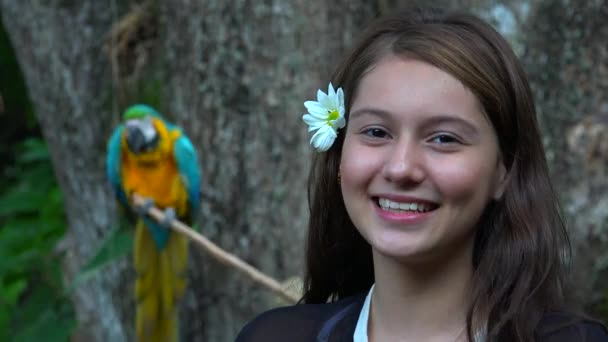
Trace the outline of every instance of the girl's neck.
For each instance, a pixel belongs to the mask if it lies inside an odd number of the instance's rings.
[[[466,252],[444,258],[439,262],[411,264],[407,264],[374,252],[375,286],[372,298],[368,327],[368,333],[371,341],[397,340],[402,341],[462,341],[466,335],[466,319],[473,268],[471,260],[472,249],[468,247]]]

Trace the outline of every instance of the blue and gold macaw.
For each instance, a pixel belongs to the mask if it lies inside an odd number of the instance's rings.
[[[140,104],[129,107],[123,114],[123,121],[114,131],[108,143],[107,164],[107,174],[118,199],[126,208],[131,208],[130,197],[134,192],[147,199],[149,203],[163,209],[169,218],[176,217],[187,224],[192,224],[198,211],[200,200],[200,188],[201,176],[196,152],[192,144],[179,127],[173,125],[164,120],[158,112],[150,106]],[[159,224],[139,211],[136,225],[133,257],[136,274],[135,294],[136,298],[136,335],[138,341],[177,341],[178,337],[177,304],[185,291],[188,250],[187,238],[165,227],[169,222]]]

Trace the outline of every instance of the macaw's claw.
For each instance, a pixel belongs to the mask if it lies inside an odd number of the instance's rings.
[[[171,207],[169,207],[164,210],[165,218],[162,220],[161,225],[166,228],[170,229],[171,227],[172,222],[176,220],[177,215],[175,209]]]
[[[142,205],[136,207],[136,211],[139,215],[143,216],[147,215],[149,210],[154,206],[154,201],[150,198],[145,198]]]

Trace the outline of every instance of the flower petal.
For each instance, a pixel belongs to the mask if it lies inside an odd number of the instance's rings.
[[[324,107],[318,102],[314,101],[306,101],[304,104],[310,114],[316,118],[320,119],[321,120],[325,120],[327,119],[329,115],[328,110]]]
[[[327,98],[327,94],[325,93],[320,89],[318,89],[317,94],[317,102],[322,103],[322,100],[326,98]]]
[[[333,107],[333,102],[332,97],[329,96],[320,90],[319,90],[317,95],[318,99],[318,101],[322,107],[323,106],[326,110],[330,111]]]
[[[305,123],[309,126],[308,131],[310,132],[320,128],[327,123],[323,120],[320,120],[309,114],[305,114],[302,118]]]
[[[332,98],[336,96],[336,92],[331,82],[330,82],[328,87],[328,91],[327,95]]]
[[[334,141],[337,136],[336,132],[329,126],[323,126],[313,135],[310,142],[317,151],[322,152],[327,151],[332,145]]]
[[[330,86],[332,86],[331,91],[332,94],[330,96],[331,100],[331,104],[332,110],[340,111],[339,110],[340,108],[344,106],[344,97],[342,88],[338,88],[337,91],[333,90],[333,87],[330,82]]]

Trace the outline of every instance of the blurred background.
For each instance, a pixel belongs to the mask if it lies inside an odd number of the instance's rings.
[[[308,215],[306,185],[311,150],[302,120],[303,101],[314,97],[317,89],[326,86],[333,68],[370,19],[416,1],[366,0],[229,0],[79,0],[0,0],[0,303],[0,341],[131,341],[134,334],[133,270],[130,266],[131,230],[123,228],[105,174],[106,141],[125,107],[136,102],[148,102],[185,129],[198,150],[203,175],[200,231],[217,244],[279,280],[302,276],[304,243]],[[575,252],[572,269],[573,293],[579,306],[595,317],[608,321],[608,101],[608,1],[556,0],[448,0],[417,2],[470,10],[491,22],[510,41],[528,72],[536,100],[552,175],[561,200]],[[262,311],[285,303],[235,270],[227,268],[191,244],[188,291],[181,306],[181,333],[183,341],[232,341],[243,324]]]

